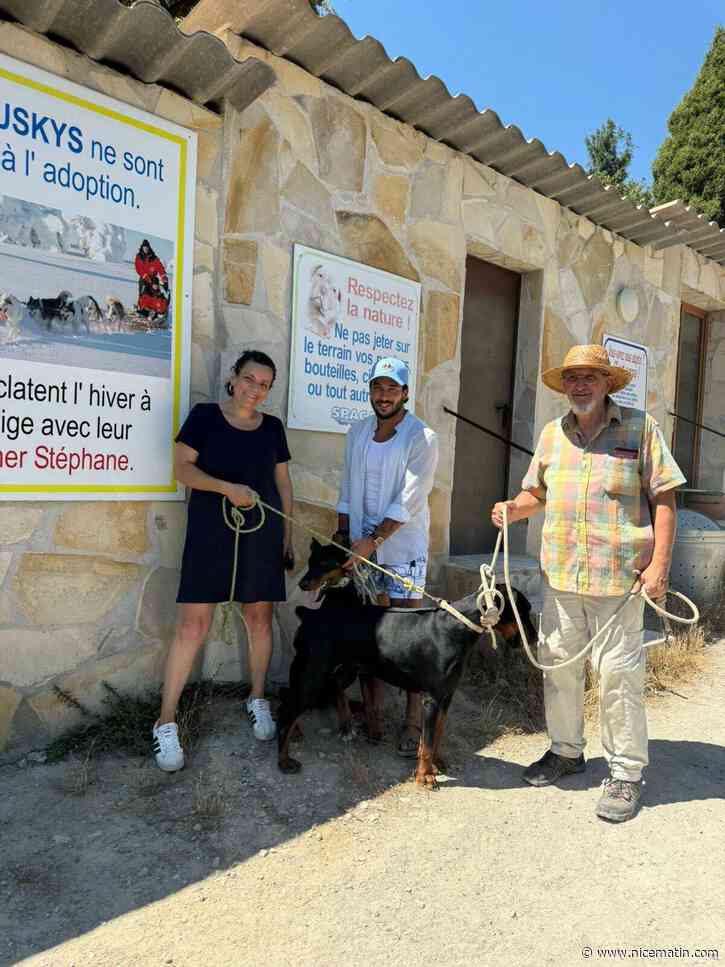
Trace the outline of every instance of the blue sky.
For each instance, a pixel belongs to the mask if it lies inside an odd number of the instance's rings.
[[[667,131],[667,117],[693,83],[719,24],[725,25],[725,6],[721,0],[612,0],[586,3],[497,0],[332,0],[336,11],[358,38],[369,34],[384,44],[389,57],[407,56],[422,75],[437,74],[453,93],[469,94],[478,107],[495,109],[504,124],[515,123],[527,138],[538,137],[550,151],[558,150],[571,162],[587,163],[584,137],[610,116],[633,135],[636,148],[630,175],[651,179],[651,164]]]

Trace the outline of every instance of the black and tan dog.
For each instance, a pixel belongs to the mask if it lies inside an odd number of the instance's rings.
[[[373,676],[405,690],[424,692],[423,728],[415,777],[417,783],[434,788],[445,718],[469,653],[480,636],[443,609],[385,608],[360,602],[343,567],[345,551],[313,541],[308,571],[299,582],[301,589],[325,594],[325,599],[318,611],[299,606],[297,614],[301,622],[294,641],[296,653],[290,671],[290,682],[277,715],[279,769],[286,773],[298,772],[302,765],[289,755],[289,742],[296,722],[306,710],[320,704],[326,695],[334,691],[342,734],[351,729],[351,713],[344,690],[360,673],[370,737],[374,739],[378,728],[365,680]],[[480,620],[475,593],[454,603],[454,607],[473,622]],[[516,604],[528,614],[528,604],[522,596]],[[504,611],[500,624],[507,625]]]

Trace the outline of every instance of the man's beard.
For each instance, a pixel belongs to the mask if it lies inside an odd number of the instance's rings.
[[[378,408],[375,403],[370,402],[374,412],[378,419],[385,420],[389,419],[397,415],[405,406],[408,400],[404,399],[395,406],[385,412],[381,412]]]
[[[571,408],[576,415],[585,416],[589,414],[595,409],[597,404],[596,401],[592,400],[587,403],[574,402],[570,400]]]

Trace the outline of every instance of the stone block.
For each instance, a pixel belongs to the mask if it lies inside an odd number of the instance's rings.
[[[322,468],[315,470],[292,462],[290,469],[294,492],[297,497],[311,503],[332,507],[336,505],[339,494],[341,475],[341,471],[337,469]]]
[[[209,371],[204,350],[197,342],[191,342],[191,390],[195,400],[208,400],[212,397]]]
[[[433,164],[427,161],[417,169],[413,181],[411,201],[411,217],[416,218],[438,219],[443,217],[444,196],[447,178],[446,168],[442,165]]]
[[[502,211],[487,199],[471,199],[463,201],[461,208],[465,235],[470,239],[480,239],[495,247],[497,234],[497,226],[502,220]]]
[[[430,292],[426,300],[424,322],[425,345],[424,372],[428,372],[444,361],[455,357],[457,349],[460,308],[460,296],[437,292]]]
[[[75,668],[88,659],[96,655],[98,646],[98,630],[89,625],[49,629],[18,627],[0,630],[0,679],[13,685],[22,687],[35,685]]]
[[[344,243],[345,255],[356,260],[415,281],[419,281],[419,275],[409,260],[402,247],[381,219],[376,216],[347,211],[336,212],[340,234]]]
[[[137,629],[142,636],[167,641],[173,636],[176,620],[176,597],[179,585],[179,570],[167,567],[159,567],[149,573],[144,583],[139,602],[137,618]]]
[[[273,233],[278,230],[279,210],[279,189],[277,169],[277,156],[280,139],[272,121],[265,115],[255,127],[240,131],[238,143],[233,152],[228,178],[228,184],[225,223],[225,232],[237,234],[252,232],[266,232]]]
[[[498,174],[492,169],[478,164],[469,159],[464,159],[463,190],[464,196],[475,197],[490,197],[496,195]]]
[[[318,157],[320,178],[337,188],[359,192],[363,187],[366,152],[366,124],[364,119],[352,105],[340,97],[324,97],[312,99],[303,98],[305,105],[308,110]]]
[[[37,504],[16,502],[0,504],[0,544],[14,544],[29,540],[43,518],[44,508]]]
[[[273,87],[263,95],[262,103],[275,124],[280,137],[287,141],[296,160],[300,162],[308,169],[316,173],[318,169],[318,159],[309,118],[297,103],[279,87]]]
[[[5,625],[16,625],[15,607],[12,595],[8,592],[4,591],[0,591],[0,626]]]
[[[194,256],[193,267],[195,272],[205,271],[209,272],[213,272],[215,267],[214,260],[215,248],[208,244],[195,241],[194,246]]]
[[[385,217],[402,225],[405,221],[409,192],[409,180],[406,176],[381,174],[375,178],[373,193],[374,204],[380,213]]]
[[[645,251],[643,270],[644,268],[644,277],[647,282],[658,288],[662,288],[664,265],[664,258],[662,253],[654,253],[649,249]]]
[[[257,264],[257,241],[249,240],[225,238],[223,242],[224,292],[225,301],[235,304],[250,304],[253,298]]]
[[[302,164],[297,163],[285,183],[282,190],[282,195],[284,199],[305,213],[327,230],[334,230],[331,198],[330,194],[318,179]]]
[[[447,552],[449,547],[450,515],[451,494],[435,486],[429,495],[430,527],[430,541],[429,550],[430,554]]]
[[[62,77],[67,74],[67,51],[57,44],[18,24],[3,21],[3,28],[0,32],[0,51],[20,60],[34,65]]]
[[[147,521],[149,504],[145,502],[110,502],[81,502],[71,504],[62,512],[55,525],[54,540],[57,546],[75,550],[126,556],[141,556],[150,548]]]
[[[62,677],[55,683],[64,691],[79,699],[85,708],[100,714],[107,710],[108,692],[103,683],[108,683],[122,694],[134,696],[145,696],[158,690],[162,681],[166,647],[156,642],[120,652],[86,665]],[[60,699],[54,689],[48,688],[25,700],[44,728],[45,734],[52,738],[59,736],[79,722],[79,714]]]
[[[0,686],[0,754],[4,751],[8,744],[10,736],[14,715],[21,701],[21,695],[12,688],[7,686]]]
[[[398,167],[413,168],[422,158],[426,139],[423,135],[402,124],[387,119],[383,120],[374,116],[371,123],[371,132],[379,157],[385,164]]]
[[[250,308],[238,306],[225,306],[223,312],[228,339],[234,357],[231,362],[235,362],[238,356],[237,347],[242,344],[252,347],[261,342],[283,345],[288,339],[288,330],[282,321],[266,312],[261,312]],[[276,365],[279,365],[275,352],[271,353]],[[226,381],[226,368],[223,376]],[[278,381],[281,374],[278,373]],[[212,396],[217,395],[213,391]]]
[[[567,351],[576,343],[565,322],[550,306],[546,306],[544,312],[544,323],[542,341],[541,372],[561,365]]]
[[[284,320],[289,320],[291,313],[289,286],[291,274],[292,254],[289,249],[279,247],[269,242],[264,241],[261,253],[261,265],[268,307],[275,315]]]
[[[194,275],[192,289],[192,339],[203,346],[213,345],[215,338],[215,322],[212,283],[212,274],[208,272],[199,272]]]
[[[340,244],[336,234],[326,230],[313,219],[295,209],[283,204],[281,210],[281,225],[290,242],[297,242],[335,254],[339,252]]]
[[[4,551],[0,553],[0,587],[2,586],[8,571],[12,558],[12,551]]]
[[[583,253],[573,266],[573,271],[576,276],[587,307],[591,308],[603,299],[611,279],[614,265],[614,258],[611,244],[607,243],[602,232],[596,232],[585,246]]]
[[[176,570],[180,568],[182,553],[185,539],[187,516],[187,502],[180,501],[176,502],[159,501],[151,504],[151,512],[154,530],[158,544],[158,561],[160,566]]]
[[[502,176],[499,180],[501,201],[524,221],[537,227],[541,228],[541,217],[539,208],[536,202],[536,194],[530,189]]]
[[[410,244],[424,274],[440,280],[456,293],[461,290],[463,268],[465,263],[465,248],[463,232],[459,227],[426,220],[422,220],[409,228]]]
[[[23,611],[31,622],[41,625],[67,625],[96,621],[113,609],[141,578],[144,569],[137,564],[114,561],[94,556],[33,553],[25,553],[22,558],[14,580],[14,588]]]
[[[195,237],[202,242],[214,246],[218,244],[218,192],[202,185],[197,185],[196,196]]]

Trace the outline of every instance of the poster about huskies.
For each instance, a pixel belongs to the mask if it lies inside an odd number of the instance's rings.
[[[173,478],[173,436],[187,408],[196,144],[196,133],[0,54],[0,499],[180,499],[184,494]]]
[[[295,245],[288,427],[345,434],[352,423],[370,416],[372,412],[369,401],[369,377],[376,361],[381,357],[394,356],[406,362],[410,372],[409,409],[414,410],[421,284],[393,274],[301,245]]]

